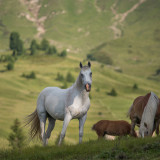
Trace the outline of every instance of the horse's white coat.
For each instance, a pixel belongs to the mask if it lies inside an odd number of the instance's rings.
[[[143,112],[141,121],[139,131],[140,136],[143,137],[147,135],[147,136],[149,135],[150,136],[152,135],[154,122],[155,117],[158,105],[159,105],[159,99],[152,91],[147,104],[146,107],[145,107]]]
[[[92,80],[91,71],[90,67],[86,66],[85,66],[81,68],[81,71],[75,83],[69,88],[65,89],[61,89],[57,87],[48,87],[43,90],[40,94],[37,101],[37,110],[40,121],[41,130],[41,134],[44,146],[45,145],[46,145],[50,136],[51,132],[54,128],[55,123],[56,119],[64,121],[62,131],[60,136],[59,145],[60,145],[65,135],[66,130],[69,123],[71,119],[78,118],[79,120],[79,143],[83,142],[82,141],[83,131],[84,124],[87,116],[87,112],[90,106],[90,103],[89,94],[86,90],[86,84],[89,84],[91,87]],[[49,125],[47,130],[45,134],[45,125],[47,117],[47,112],[49,115]]]

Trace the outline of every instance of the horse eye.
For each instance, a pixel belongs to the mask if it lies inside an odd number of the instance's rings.
[[[92,71],[90,74],[91,78],[92,76]]]

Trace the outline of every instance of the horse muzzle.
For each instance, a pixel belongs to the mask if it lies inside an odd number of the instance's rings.
[[[89,92],[91,91],[91,84],[87,83],[85,86],[86,91]]]

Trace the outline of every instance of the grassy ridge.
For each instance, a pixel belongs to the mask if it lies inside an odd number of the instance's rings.
[[[8,160],[18,159],[25,160],[29,159],[32,160],[42,160],[67,159],[65,160],[74,159],[79,160],[86,159],[90,160],[91,159],[97,160],[108,159],[114,159],[112,160],[119,159],[140,159],[140,160],[144,159],[149,160],[149,159],[158,160],[160,156],[159,148],[160,146],[160,139],[159,137],[155,138],[135,139],[129,138],[124,138],[120,140],[110,141],[98,140],[100,141],[91,141],[78,145],[64,145],[60,147],[56,146],[42,147],[35,146],[33,147],[29,147],[19,152],[20,151],[1,150],[0,153],[0,158],[3,160],[3,159]]]

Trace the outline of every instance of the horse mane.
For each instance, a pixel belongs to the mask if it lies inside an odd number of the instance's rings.
[[[154,120],[157,110],[159,103],[159,99],[152,91],[150,95],[150,96],[146,105],[143,112],[140,125],[140,127],[141,129],[144,125],[146,123],[150,133],[149,134],[151,135],[153,130]]]

